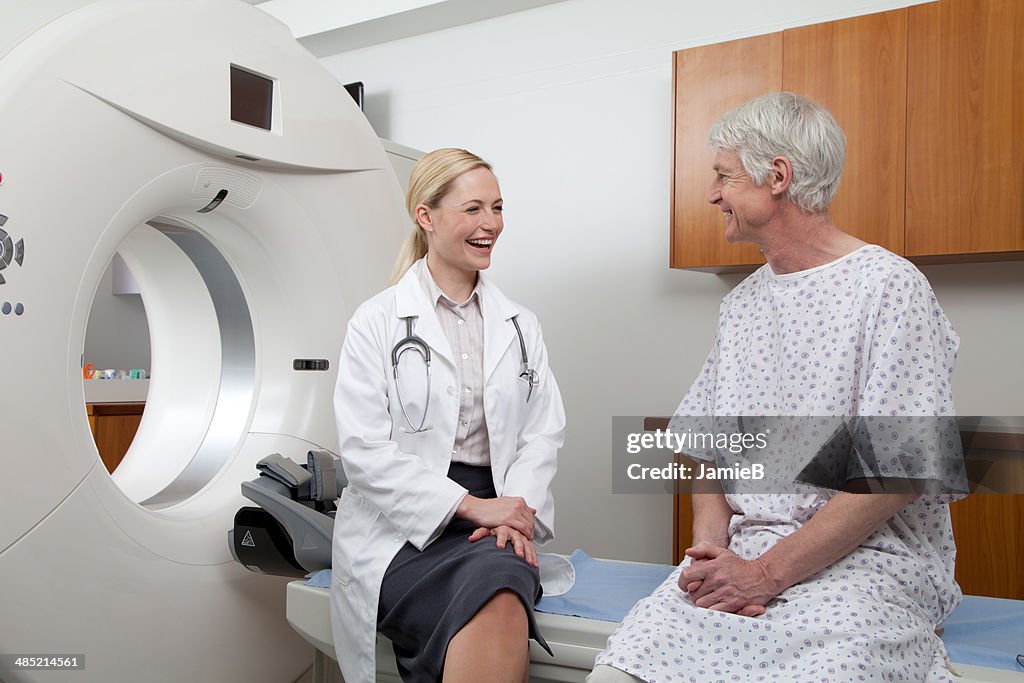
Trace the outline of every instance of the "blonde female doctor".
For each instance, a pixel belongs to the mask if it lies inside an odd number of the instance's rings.
[[[336,519],[333,554],[332,623],[338,659],[347,683],[369,683],[375,679],[375,633],[379,631],[392,641],[399,671],[405,682],[526,681],[529,637],[547,647],[536,629],[532,607],[541,594],[535,546],[553,537],[553,505],[550,488],[566,423],[559,390],[552,375],[538,322],[531,312],[506,298],[484,275],[503,228],[502,199],[491,165],[466,150],[440,149],[425,155],[413,170],[406,204],[415,226],[396,267],[397,284],[361,305],[350,321],[340,359],[335,405],[342,461],[350,483],[342,495]]]

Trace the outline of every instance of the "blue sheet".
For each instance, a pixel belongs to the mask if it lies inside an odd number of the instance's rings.
[[[564,594],[556,597],[543,597],[534,608],[541,612],[581,617],[616,622],[621,621],[636,602],[651,593],[674,570],[674,566],[668,565],[622,562],[594,559],[581,550],[576,550],[569,558],[576,572],[576,580],[572,588]]]
[[[1017,663],[1015,655],[1024,652],[1024,601],[974,596],[965,596],[964,600],[945,623],[942,638],[945,644],[951,661],[958,663],[983,666],[1020,672],[1024,671],[1024,667]]]
[[[535,607],[536,611],[615,622],[621,621],[636,601],[650,594],[674,569],[672,565],[620,562],[592,558],[581,550],[576,550],[569,558],[575,568],[576,582],[568,592],[559,596],[542,598]],[[1015,658],[1016,654],[1024,652],[1024,601],[1009,600],[966,595],[963,602],[944,625],[943,639],[952,662],[1015,671],[1024,671]],[[330,569],[314,573],[306,584],[325,588],[330,586]]]
[[[313,573],[307,577],[306,585],[315,587],[326,588],[330,588],[332,574],[330,569],[324,569]]]

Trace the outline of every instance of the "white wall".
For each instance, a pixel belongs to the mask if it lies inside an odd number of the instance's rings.
[[[84,344],[84,361],[93,363],[96,370],[107,369],[151,369],[151,359],[149,330],[144,306],[140,294],[113,294],[113,268],[108,266],[100,282],[90,311]]]
[[[665,495],[611,495],[611,416],[671,414],[702,362],[713,338],[719,300],[740,278],[668,269],[672,50],[912,4],[908,2],[834,0],[827,15],[816,0],[768,3],[749,1],[710,3],[644,0],[572,0],[521,13],[331,56],[322,61],[343,82],[362,80],[367,87],[367,114],[379,135],[424,150],[445,146],[467,147],[494,162],[506,202],[506,226],[491,273],[506,292],[537,312],[544,326],[552,362],[564,395],[570,425],[555,487],[559,538],[551,549],[564,552],[580,546],[595,556],[666,562],[671,560],[671,499]],[[1024,263],[925,267],[963,342],[956,382],[961,414],[1024,414],[1024,367],[1019,349],[1024,330]]]

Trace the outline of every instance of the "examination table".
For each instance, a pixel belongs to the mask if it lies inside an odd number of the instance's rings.
[[[331,453],[311,450],[304,466],[274,453],[257,464],[262,476],[241,486],[242,494],[260,507],[240,509],[228,537],[234,557],[254,572],[309,578],[288,583],[286,612],[288,623],[314,647],[313,683],[332,683],[341,679],[336,665],[330,617],[331,551],[336,499],[348,481]],[[583,681],[610,634],[636,601],[651,593],[675,568],[667,565],[593,559],[579,549],[568,558],[576,578],[566,592],[543,597],[536,606],[537,623],[555,657],[550,656],[535,642],[531,640],[531,683]],[[1015,657],[1024,651],[1024,601],[968,596],[943,626],[942,636],[954,669],[963,683],[1024,683],[1024,668]],[[400,681],[388,640],[378,637],[378,681]],[[565,560],[549,558],[563,565]]]
[[[576,581],[571,590],[558,597],[542,599],[537,606],[537,623],[554,654],[553,659],[531,640],[531,681],[537,683],[550,681],[581,682],[592,668],[596,655],[604,648],[606,640],[635,601],[651,592],[673,570],[671,566],[592,559],[580,550],[570,557],[576,572]],[[1015,655],[1024,651],[1024,601],[968,596],[944,625],[943,638],[955,670],[963,683],[1024,683],[1024,668],[1016,662]],[[287,585],[287,618],[292,627],[316,648],[314,663],[314,683],[341,680],[332,661],[334,652],[329,612],[330,569],[315,573],[308,581],[293,581]],[[400,682],[389,641],[378,637],[378,681]]]

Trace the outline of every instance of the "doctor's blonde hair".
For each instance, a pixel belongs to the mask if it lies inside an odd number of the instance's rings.
[[[452,183],[461,175],[476,168],[483,167],[493,172],[492,166],[486,161],[465,149],[453,148],[441,148],[428,153],[419,160],[411,172],[406,200],[406,207],[413,223],[413,230],[402,247],[392,273],[391,284],[396,284],[414,263],[428,253],[428,247],[424,232],[416,217],[416,207],[423,205],[435,210],[451,189]]]

